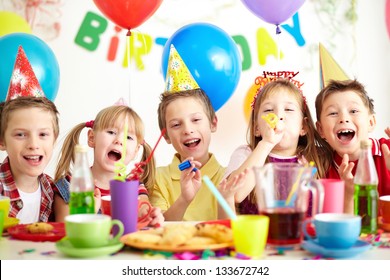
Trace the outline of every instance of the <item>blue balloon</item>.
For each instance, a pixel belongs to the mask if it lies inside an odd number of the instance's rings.
[[[6,98],[11,77],[16,59],[18,48],[21,44],[46,97],[53,102],[58,92],[60,76],[59,65],[53,52],[45,42],[33,35],[25,33],[12,33],[4,36],[0,37],[0,101],[4,101]]]
[[[176,31],[167,41],[164,47],[162,57],[162,72],[165,80],[169,57],[170,45],[173,44],[199,86],[203,89],[208,96],[215,111],[222,107],[233,94],[238,84],[240,78],[242,67],[241,59],[239,51],[233,39],[222,29],[214,25],[206,23],[194,23],[185,26]]]

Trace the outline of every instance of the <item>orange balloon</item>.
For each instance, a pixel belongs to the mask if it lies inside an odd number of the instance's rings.
[[[248,89],[248,90],[244,99],[243,108],[244,114],[247,121],[249,122],[250,117],[252,110],[251,104],[253,101],[257,91],[258,90],[260,85],[254,84]]]

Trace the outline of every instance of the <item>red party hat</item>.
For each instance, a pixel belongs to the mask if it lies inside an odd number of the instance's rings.
[[[7,95],[6,100],[7,101],[14,99],[20,96],[28,96],[43,97],[44,95],[43,91],[41,87],[29,61],[22,47],[23,46],[19,46],[18,51],[13,70]]]

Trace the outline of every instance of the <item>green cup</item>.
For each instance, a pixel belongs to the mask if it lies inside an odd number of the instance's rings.
[[[94,248],[101,247],[120,242],[119,239],[122,236],[124,229],[122,222],[118,220],[112,220],[110,216],[99,214],[73,214],[65,217],[65,227],[67,238],[74,247],[81,248]],[[114,226],[118,226],[117,234],[112,237],[111,232]]]

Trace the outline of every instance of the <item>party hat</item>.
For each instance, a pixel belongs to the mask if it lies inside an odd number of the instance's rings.
[[[170,51],[167,69],[166,77],[165,90],[169,92],[174,92],[199,88],[199,87],[181,57],[173,45],[170,46]]]
[[[340,81],[347,80],[349,79],[347,75],[338,64],[330,54],[320,42],[319,46],[320,64],[320,79],[321,89],[328,85],[329,80],[335,80]]]
[[[23,46],[19,46],[17,55],[14,66],[6,99],[6,101],[14,99],[20,96],[30,96],[43,97],[44,95],[43,91],[35,75],[31,65],[22,47]]]
[[[123,97],[120,97],[114,104],[114,105],[119,106],[128,106],[127,102],[126,101]]]

